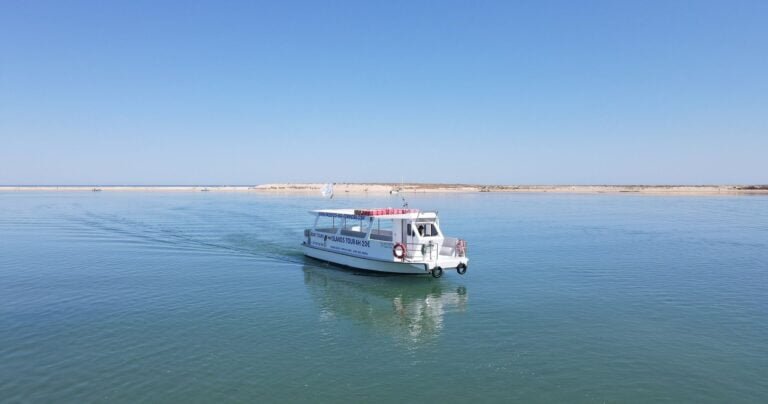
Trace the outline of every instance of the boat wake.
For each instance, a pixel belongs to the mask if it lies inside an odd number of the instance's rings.
[[[247,258],[259,258],[306,265],[307,261],[295,243],[300,237],[300,231],[276,227],[275,223],[259,223],[258,216],[248,215],[237,229],[229,229],[216,223],[203,220],[196,222],[185,221],[175,222],[152,222],[116,215],[102,214],[87,212],[82,215],[67,217],[68,221],[81,227],[74,236],[92,241],[119,242],[130,244],[139,243],[149,247],[194,253],[213,254],[222,254]],[[269,230],[260,234],[281,235],[276,239],[267,237],[251,232],[246,232],[245,227],[260,229],[266,226]]]

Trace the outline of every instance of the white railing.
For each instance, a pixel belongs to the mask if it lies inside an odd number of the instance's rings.
[[[439,246],[435,243],[431,244],[427,243],[406,243],[407,252],[406,256],[410,259],[432,260],[436,258],[439,252],[438,250]]]

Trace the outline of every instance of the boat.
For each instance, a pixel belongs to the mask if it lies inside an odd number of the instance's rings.
[[[321,191],[321,195],[325,198],[332,199],[334,195],[333,187],[333,183],[327,183],[322,187]]]
[[[374,209],[327,209],[313,210],[308,213],[315,216],[313,227],[305,229],[302,244],[303,254],[309,257],[357,269],[380,272],[402,274],[430,274],[436,278],[442,277],[444,270],[455,269],[459,275],[465,274],[468,268],[467,245],[466,240],[445,236],[440,228],[438,212],[401,208],[376,208]]]

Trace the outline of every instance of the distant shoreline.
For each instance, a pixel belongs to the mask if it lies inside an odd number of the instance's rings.
[[[414,183],[404,184],[382,183],[338,183],[334,185],[335,193],[367,194],[412,193],[483,193],[488,192],[521,193],[534,193],[617,194],[630,193],[656,195],[666,195],[763,194],[768,195],[768,185],[488,185],[466,184],[418,184]],[[318,183],[276,183],[250,186],[223,186],[219,185],[197,186],[132,186],[122,185],[110,186],[88,185],[70,185],[66,186],[44,185],[39,186],[29,185],[0,185],[0,192],[7,191],[111,191],[128,192],[133,191],[156,192],[236,192],[310,194],[319,193],[324,184]]]

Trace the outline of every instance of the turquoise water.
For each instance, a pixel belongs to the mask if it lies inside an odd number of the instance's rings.
[[[306,210],[319,207],[398,206],[395,198],[338,196],[330,201],[319,198],[232,193],[10,192],[0,193],[0,401],[46,402],[227,401],[505,402],[515,400],[525,402],[767,402],[768,393],[768,197],[671,197],[628,195],[470,194],[409,196],[410,206],[440,210],[444,232],[469,239],[470,270],[464,277],[448,271],[440,280],[427,277],[371,276],[340,269],[302,257],[298,248],[303,228],[312,221]]]

